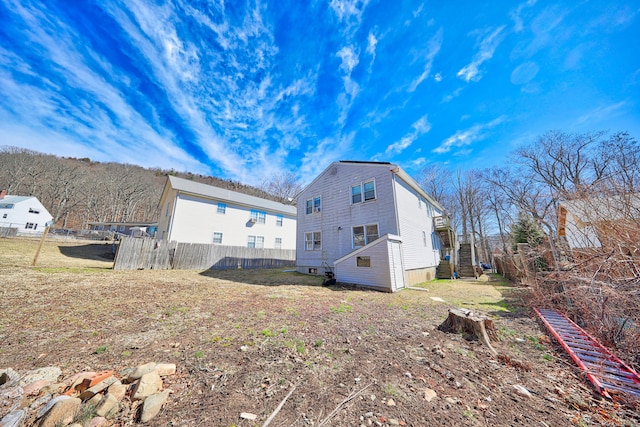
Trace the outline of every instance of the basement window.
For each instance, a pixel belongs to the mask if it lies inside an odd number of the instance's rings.
[[[371,265],[370,256],[357,256],[356,259],[356,266],[359,267],[371,267]]]

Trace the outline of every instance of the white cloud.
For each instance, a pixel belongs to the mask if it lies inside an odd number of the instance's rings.
[[[535,62],[531,61],[526,62],[521,64],[514,69],[511,74],[510,79],[511,83],[515,85],[522,85],[534,79],[537,74],[539,70],[539,66]]]
[[[429,132],[431,128],[431,124],[428,122],[427,115],[425,115],[412,124],[412,131],[403,136],[400,140],[388,146],[385,152],[386,156],[395,153],[400,153],[410,146],[414,142],[421,136]]]
[[[480,41],[478,52],[473,57],[472,61],[458,72],[457,76],[467,82],[472,81],[480,81],[482,74],[479,68],[484,62],[492,58],[495,51],[498,46],[502,41],[504,37],[502,32],[506,26],[501,26],[491,32]]]
[[[440,74],[442,73],[436,73],[434,76],[434,80],[437,82],[441,82],[443,79],[442,75]]]
[[[450,152],[454,148],[466,147],[479,140],[483,139],[485,136],[485,131],[494,127],[502,123],[506,120],[506,116],[501,116],[487,123],[475,125],[468,129],[456,132],[456,133],[445,140],[437,147],[432,151],[435,153],[442,154]]]
[[[301,161],[301,165],[298,172],[300,177],[300,181],[304,183],[309,183],[332,162],[343,159],[347,153],[351,152],[351,148],[355,137],[355,132],[351,132],[337,138],[331,137],[323,139],[316,145],[308,150],[304,155]]]
[[[577,123],[581,124],[588,123],[600,123],[606,121],[619,114],[627,106],[628,102],[626,101],[621,101],[616,103],[607,105],[600,106],[596,108],[589,111],[581,116],[577,119]]]
[[[447,95],[443,98],[442,103],[447,103],[459,96],[463,89],[462,87],[458,87],[460,88],[456,88],[451,94]]]
[[[329,5],[341,22],[348,23],[349,26],[359,26],[365,9],[366,9],[369,0],[331,0]]]
[[[371,32],[369,32],[367,40],[367,47],[366,52],[372,56],[375,60],[376,52],[376,48],[378,41],[375,35]]]
[[[524,27],[523,20],[521,16],[522,13],[525,8],[531,7],[536,4],[537,0],[529,0],[525,2],[520,4],[519,4],[517,8],[510,12],[510,17],[513,19],[514,23],[513,31],[516,33],[523,31]]]
[[[427,45],[426,49],[424,53],[425,63],[423,70],[420,76],[413,80],[409,86],[408,92],[414,92],[417,88],[429,75],[431,71],[432,65],[435,57],[440,50],[443,40],[443,31],[441,27],[436,33],[429,41]]]

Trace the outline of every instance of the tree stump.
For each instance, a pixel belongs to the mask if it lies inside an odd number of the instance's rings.
[[[498,341],[498,339],[493,322],[492,320],[485,316],[472,313],[471,311],[463,309],[449,309],[449,314],[447,319],[437,328],[446,332],[457,332],[455,333],[465,332],[477,337],[480,342],[487,346],[494,355],[498,354],[496,350],[491,346],[490,340]]]

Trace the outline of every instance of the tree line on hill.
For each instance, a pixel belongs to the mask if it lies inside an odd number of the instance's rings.
[[[294,176],[288,172],[276,175],[263,182],[260,188],[243,184],[239,182],[215,177],[155,168],[148,169],[130,164],[94,162],[87,158],[65,158],[11,146],[1,146],[0,151],[0,185],[8,194],[37,197],[52,215],[56,228],[85,228],[86,222],[150,222],[158,219],[158,205],[168,174],[243,193],[286,203],[291,203],[291,199],[301,188]]]

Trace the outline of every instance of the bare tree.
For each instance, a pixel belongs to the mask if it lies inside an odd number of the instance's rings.
[[[301,192],[303,188],[296,175],[289,171],[286,172],[276,173],[269,179],[264,181],[260,187],[265,192],[273,196],[282,203],[286,204],[290,204],[294,202],[296,196]]]

